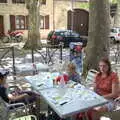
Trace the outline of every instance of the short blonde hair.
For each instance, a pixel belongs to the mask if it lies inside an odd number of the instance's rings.
[[[68,68],[75,71],[76,69],[76,68],[75,64],[71,62],[71,63],[68,64]]]

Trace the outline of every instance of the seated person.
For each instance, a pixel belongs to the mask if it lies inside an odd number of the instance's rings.
[[[20,93],[16,94],[12,93],[14,94],[8,95],[7,94],[7,88],[5,86],[6,80],[8,73],[7,71],[0,71],[0,97],[6,102],[11,103],[24,102],[26,104],[31,102],[31,103],[35,101],[36,101],[37,97],[37,94],[33,92],[29,91],[20,91]]]
[[[81,81],[80,76],[76,71],[76,67],[73,63],[69,63],[68,66],[67,70],[68,72],[68,79],[73,81],[76,82],[81,83],[80,79]]]
[[[80,75],[76,72],[76,68],[74,64],[73,63],[69,63],[67,67],[67,73],[65,73],[64,72],[63,77],[66,84],[68,80],[72,80],[72,81],[80,83]],[[62,77],[60,76],[59,75],[56,79],[57,83],[58,82],[60,81]]]
[[[119,85],[119,80],[117,74],[114,72],[112,72],[111,67],[110,61],[106,58],[104,58],[100,60],[99,65],[99,71],[96,76],[95,81],[95,85],[94,89],[96,93],[102,96],[106,99],[109,100],[109,103],[99,107],[93,108],[92,112],[91,110],[89,116],[91,120],[97,120],[99,119],[99,115],[96,113],[103,112],[112,111],[114,108],[115,104],[114,99],[118,97]]]

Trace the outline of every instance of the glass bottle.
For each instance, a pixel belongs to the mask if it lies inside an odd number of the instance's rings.
[[[61,75],[60,83],[59,84],[61,88],[64,88],[65,86],[65,82],[64,77],[65,76]]]

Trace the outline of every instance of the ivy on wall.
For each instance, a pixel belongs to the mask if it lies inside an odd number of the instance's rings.
[[[112,3],[117,3],[117,0],[112,0]]]
[[[80,8],[88,10],[89,8],[89,3],[81,3],[79,4]]]

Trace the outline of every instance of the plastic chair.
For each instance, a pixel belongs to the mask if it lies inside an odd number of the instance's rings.
[[[85,86],[89,88],[92,87],[93,87],[93,82],[94,84],[95,77],[98,72],[99,71],[93,70],[95,69],[90,69],[88,72],[85,82]]]
[[[26,116],[24,116],[17,118],[11,120],[37,120],[37,117],[34,115],[30,115]]]
[[[27,114],[27,109],[25,104],[23,103],[16,103],[10,104],[6,102],[0,97],[0,117],[1,117],[5,116],[3,117],[7,119],[6,120],[7,120],[8,116],[9,118],[9,114],[14,112],[17,113],[19,109],[20,111],[22,108],[22,113],[24,108],[25,111],[25,114]],[[5,114],[6,112],[6,116]],[[3,116],[3,114],[4,114],[4,115]],[[4,119],[3,118],[3,120],[4,120]]]

